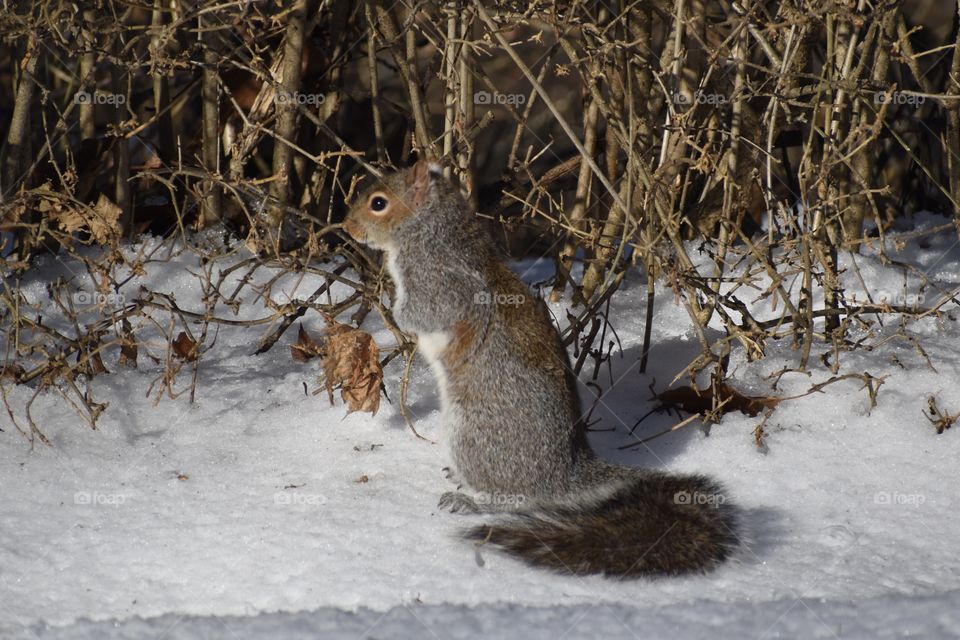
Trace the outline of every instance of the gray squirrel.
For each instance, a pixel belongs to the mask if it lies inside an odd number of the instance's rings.
[[[378,179],[354,200],[343,226],[355,240],[385,253],[385,264],[395,286],[392,312],[399,328],[417,337],[418,349],[429,362],[439,386],[444,424],[442,434],[451,455],[450,477],[475,493],[446,492],[438,505],[455,513],[501,513],[493,523],[466,528],[463,536],[480,544],[490,544],[530,564],[561,572],[626,578],[707,570],[729,556],[737,546],[735,508],[725,500],[720,485],[700,475],[682,476],[612,464],[599,459],[588,444],[574,375],[566,351],[544,305],[501,260],[492,240],[455,187],[436,164],[422,160],[413,167]]]

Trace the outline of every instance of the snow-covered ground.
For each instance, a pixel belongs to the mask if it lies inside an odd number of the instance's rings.
[[[960,425],[938,436],[923,414],[931,395],[943,411],[960,412],[960,328],[955,304],[945,305],[946,314],[909,323],[905,332],[919,341],[930,362],[912,342],[894,336],[900,325],[888,317],[869,341],[876,349],[842,353],[840,373],[886,376],[873,410],[860,380],[848,379],[780,406],[765,425],[767,448],[759,451],[752,435],[761,418],[730,414],[707,435],[694,423],[633,452],[616,449],[632,441],[627,430],[654,406],[650,386],[660,391],[698,352],[689,318],[668,289],[659,289],[650,365],[645,375],[636,373],[643,329],[645,286],[637,273],[615,299],[609,314],[624,348],[596,378],[603,390],[594,442],[606,456],[634,464],[706,473],[722,481],[745,512],[747,543],[735,559],[707,575],[627,582],[546,574],[453,537],[467,517],[438,511],[436,501],[447,488],[443,447],[410,434],[396,404],[403,363],[394,361],[385,369],[388,395],[376,417],[329,405],[325,392],[314,396],[318,362],[298,363],[290,357],[293,329],[266,355],[251,355],[264,327],[221,327],[215,345],[201,360],[195,402],[146,396],[160,368],[142,358],[139,370],[118,367],[115,352],[103,359],[111,372],[91,381],[94,398],[110,405],[92,432],[57,392],[46,392],[33,403],[31,414],[52,443],[31,448],[2,413],[0,425],[0,638],[293,638],[652,637],[819,638],[960,637],[960,504],[956,480],[960,459]],[[828,347],[815,344],[810,373],[785,373],[774,391],[770,374],[796,366],[800,354],[786,341],[768,346],[766,359],[751,364],[735,349],[730,371],[739,390],[756,395],[798,396],[833,375],[819,364]],[[180,308],[201,310],[197,256],[185,252],[170,262],[154,262],[128,284],[131,297],[140,284],[175,294]],[[945,291],[960,286],[960,250],[949,232],[909,244],[895,259],[914,265]],[[867,251],[856,262],[873,297],[923,295],[928,306],[940,297]],[[428,369],[416,363],[408,400],[419,432],[434,441],[439,434],[438,398]],[[72,267],[48,259],[31,274],[26,293],[35,301],[48,294],[44,284]],[[286,276],[282,287],[291,298],[307,297],[320,280]],[[677,416],[653,414],[636,431],[641,438],[677,423]],[[8,398],[19,413],[33,390],[7,386]],[[366,326],[382,347],[394,340],[370,315]],[[303,325],[316,336],[324,321],[310,312]],[[760,319],[780,313],[746,297]],[[843,276],[850,291],[864,288],[851,268]],[[528,281],[541,277],[540,266],[521,265]],[[265,314],[252,302],[243,306],[247,318]],[[593,393],[585,384],[581,390],[588,407]],[[944,219],[928,216],[923,225],[943,224]],[[347,291],[334,286],[333,299]]]

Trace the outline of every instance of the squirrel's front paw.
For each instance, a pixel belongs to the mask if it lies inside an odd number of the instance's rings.
[[[473,498],[463,493],[453,491],[443,493],[438,504],[438,508],[444,509],[454,513],[462,513],[466,514],[475,513],[479,513],[480,509]]]

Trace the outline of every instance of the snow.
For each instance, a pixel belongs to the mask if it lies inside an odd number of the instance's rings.
[[[697,601],[654,608],[611,604],[541,607],[500,604],[465,606],[411,604],[398,606],[382,612],[365,608],[352,612],[326,607],[307,613],[277,613],[243,617],[166,615],[149,619],[131,618],[118,622],[93,622],[85,620],[68,627],[33,626],[23,636],[45,640],[122,640],[161,637],[168,640],[268,638],[279,640],[355,640],[359,638],[523,638],[534,640],[613,638],[731,637],[740,638],[804,638],[881,640],[906,637],[951,638],[960,636],[960,596],[957,591],[933,596],[887,596],[846,602],[805,599],[730,604],[714,601]]]
[[[347,413],[339,400],[331,407],[325,393],[313,395],[319,363],[295,363],[289,352],[295,328],[265,355],[251,355],[266,326],[220,326],[214,346],[200,360],[195,399],[156,397],[162,367],[141,356],[139,369],[120,368],[112,351],[104,359],[109,371],[89,383],[94,399],[110,403],[93,432],[57,392],[47,390],[32,405],[32,417],[52,442],[31,449],[2,412],[0,419],[0,637],[49,638],[565,637],[946,638],[960,635],[960,513],[955,479],[960,451],[959,426],[938,435],[923,415],[929,395],[947,412],[960,413],[960,352],[956,305],[947,304],[943,316],[908,322],[905,328],[889,317],[868,341],[875,349],[841,353],[839,374],[885,376],[874,409],[860,379],[844,380],[782,404],[766,424],[766,450],[757,449],[752,432],[762,419],[731,413],[707,433],[695,423],[629,451],[629,429],[654,406],[650,386],[661,391],[698,352],[689,318],[669,289],[658,286],[650,366],[644,376],[637,373],[647,289],[640,274],[631,275],[609,311],[624,351],[598,370],[596,382],[603,389],[593,441],[606,457],[633,464],[704,473],[721,480],[746,515],[745,545],[734,559],[708,575],[623,582],[549,574],[456,539],[455,530],[475,517],[440,513],[435,502],[446,489],[437,393],[425,361],[415,363],[408,400],[421,440],[406,427],[397,405],[403,362],[394,361],[385,370],[389,397],[376,416]],[[930,287],[869,250],[855,259],[871,296],[923,296],[928,306],[960,284],[960,249],[947,233],[908,243],[894,258],[927,273]],[[741,347],[734,350],[730,367],[736,387],[753,395],[799,396],[834,375],[819,360],[830,348],[815,344],[809,373],[786,373],[773,390],[771,374],[796,366],[800,355],[787,338],[767,345],[767,358],[749,363]],[[182,250],[168,261],[160,240],[148,238],[128,251],[155,255],[122,291],[131,299],[140,285],[174,294],[180,308],[202,310],[198,256]],[[59,276],[91,291],[76,266],[49,259],[29,274],[24,288],[33,302],[50,295],[46,283]],[[322,281],[316,274],[288,275],[275,282],[271,295],[276,301],[308,297]],[[655,435],[679,421],[676,415],[652,414],[634,432],[639,438]],[[5,385],[19,420],[34,390]],[[779,313],[752,293],[741,297],[761,319]],[[239,318],[269,315],[247,290]],[[370,316],[364,326],[383,347],[395,338]],[[543,264],[516,265],[529,282],[543,278]],[[324,321],[311,311],[302,320],[309,332],[319,335]],[[845,256],[844,286],[864,290]],[[166,345],[145,326],[150,352],[162,356]],[[250,256],[236,255],[213,265],[222,270]],[[187,367],[174,386],[182,391],[193,374]],[[262,268],[253,279],[264,284],[276,273]],[[341,300],[350,290],[335,284],[330,297]],[[897,332],[917,339],[931,362]],[[929,215],[919,224],[934,227],[945,220]],[[580,390],[588,407],[594,391],[584,383]],[[589,359],[581,381],[592,382],[594,371]],[[227,281],[237,283],[246,269],[237,269]],[[552,305],[557,318],[566,318],[563,305]]]

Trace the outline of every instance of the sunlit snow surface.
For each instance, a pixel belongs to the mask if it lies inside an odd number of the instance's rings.
[[[648,373],[637,374],[647,292],[642,274],[634,273],[612,303],[609,314],[622,349],[596,375],[604,394],[594,414],[594,443],[605,456],[629,463],[712,475],[744,510],[746,547],[731,561],[709,575],[625,582],[547,574],[457,540],[452,534],[470,518],[437,511],[437,498],[451,487],[443,476],[444,448],[411,435],[396,404],[403,363],[395,360],[385,371],[388,396],[377,415],[347,414],[343,405],[303,391],[316,389],[317,362],[298,363],[289,356],[295,328],[265,355],[251,355],[265,327],[220,327],[215,345],[200,361],[195,403],[145,395],[162,368],[142,357],[137,371],[117,366],[115,351],[103,358],[110,372],[92,380],[93,399],[110,404],[94,432],[56,392],[43,393],[32,405],[32,417],[52,442],[32,449],[2,411],[0,425],[0,638],[273,638],[672,637],[822,638],[953,637],[960,633],[960,558],[957,472],[960,467],[960,425],[938,436],[923,414],[931,395],[945,412],[960,413],[960,313],[951,302],[943,315],[909,323],[905,331],[923,347],[893,336],[901,327],[889,316],[868,342],[878,348],[840,354],[840,372],[886,377],[873,410],[860,380],[848,379],[781,405],[765,425],[767,452],[758,450],[752,433],[762,418],[728,414],[708,435],[695,423],[632,452],[617,449],[633,441],[627,431],[655,405],[650,388],[660,391],[696,356],[698,346],[687,314],[670,289],[658,286]],[[844,287],[877,297],[922,296],[927,307],[960,285],[960,249],[949,232],[888,250],[893,259],[913,265],[936,285],[925,289],[870,251],[842,260]],[[773,390],[771,374],[797,365],[799,354],[786,339],[767,345],[767,358],[749,364],[741,346],[734,349],[730,368],[735,386],[753,395],[797,396],[834,375],[820,363],[829,348],[815,344],[809,373],[786,373]],[[174,294],[181,309],[202,310],[198,257],[185,251],[169,261],[156,260],[126,286],[133,297],[140,285]],[[438,398],[428,368],[416,363],[408,400],[419,432],[434,441],[440,437]],[[91,291],[82,271],[48,257],[29,275],[24,289],[32,301],[48,296],[45,284],[60,275]],[[319,277],[287,275],[273,297],[306,298],[321,284]],[[758,280],[757,289],[739,292],[757,319],[776,317],[781,309],[758,297],[769,281]],[[680,421],[676,415],[652,414],[635,430],[635,437],[651,436]],[[19,420],[34,390],[7,386],[9,400]],[[395,342],[372,313],[364,326],[383,347]],[[546,278],[545,264],[515,264],[529,283]],[[249,291],[239,317],[254,318],[268,314]],[[311,311],[303,326],[318,335],[324,322]],[[162,354],[164,344],[148,332],[146,349]],[[551,311],[566,325],[566,307],[552,304]],[[947,220],[926,215],[920,226],[933,227]],[[580,379],[589,383],[595,373],[589,359]],[[344,298],[351,290],[337,284],[331,298]],[[189,384],[189,367],[177,381],[177,390]],[[586,407],[595,391],[581,386]],[[254,277],[264,282],[274,274],[265,269]],[[161,242],[150,238],[134,251]]]

